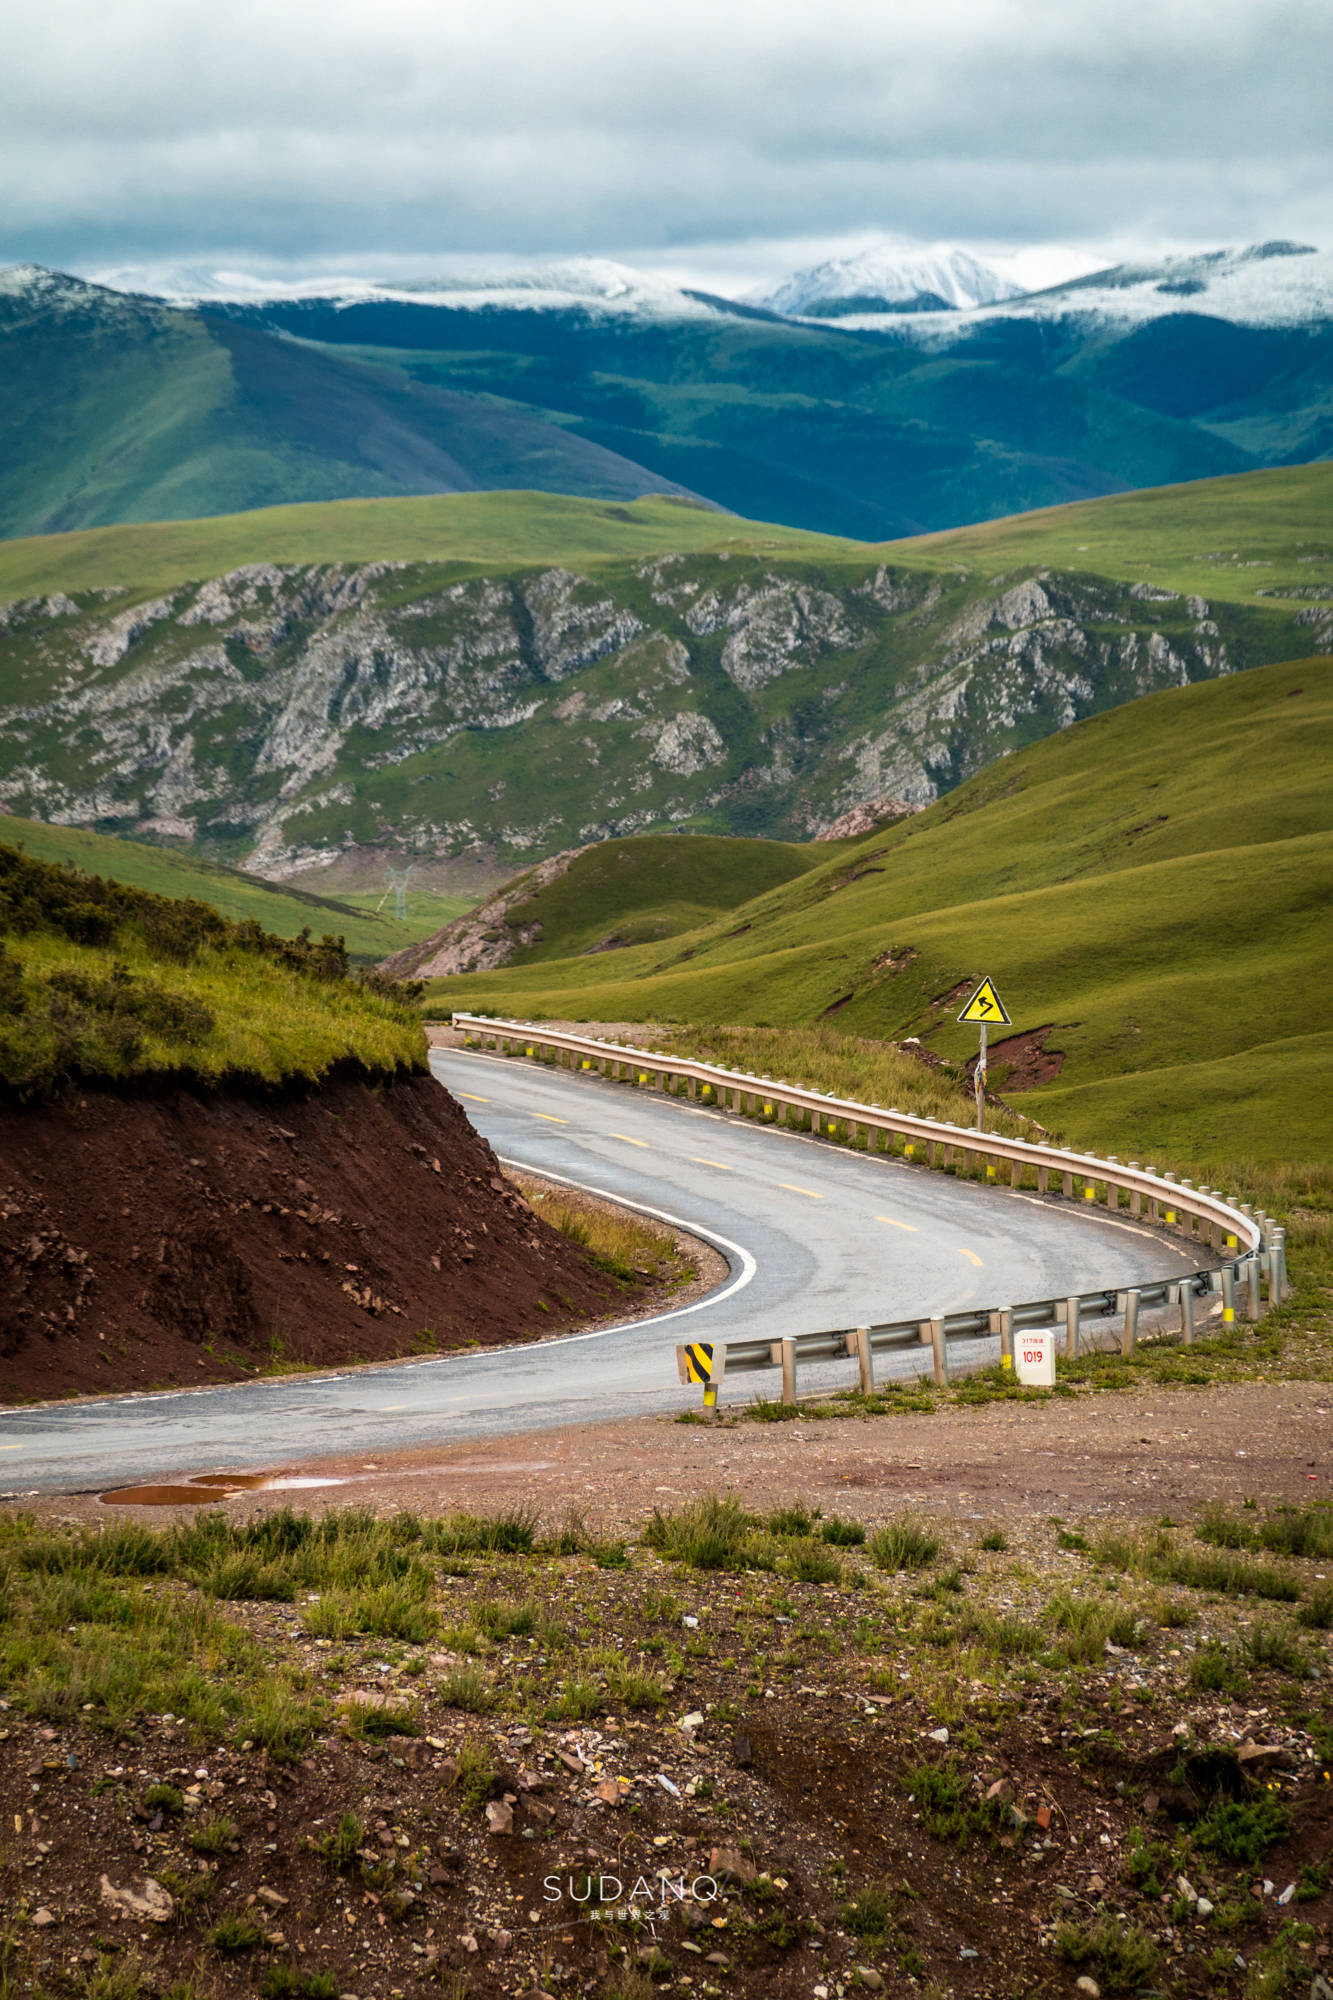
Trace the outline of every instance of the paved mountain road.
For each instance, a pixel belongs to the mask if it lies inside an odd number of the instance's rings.
[[[263,1468],[342,1453],[371,1454],[694,1404],[700,1394],[677,1383],[673,1348],[679,1340],[791,1334],[1177,1276],[1194,1263],[1190,1250],[1125,1221],[846,1152],[808,1138],[759,1128],[700,1107],[497,1057],[435,1049],[431,1065],[503,1159],[654,1210],[718,1243],[732,1267],[728,1282],[691,1308],[588,1335],[321,1377],[306,1376],[0,1413],[0,1488],[9,1492],[86,1490],[204,1470]],[[750,1374],[724,1387],[723,1400],[747,1400],[777,1379]],[[823,1372],[822,1379],[849,1381],[851,1363]],[[822,1378],[803,1369],[802,1385]]]

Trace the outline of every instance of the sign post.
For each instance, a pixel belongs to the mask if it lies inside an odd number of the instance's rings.
[[[983,1131],[987,1067],[987,1043],[988,1029],[991,1024],[1012,1025],[1011,1020],[990,978],[985,977],[972,995],[957,1018],[960,1023],[979,1025],[980,1034],[979,1054],[974,1074],[976,1113],[976,1130]]]

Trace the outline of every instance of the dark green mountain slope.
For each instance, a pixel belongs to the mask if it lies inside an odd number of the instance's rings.
[[[990,320],[931,341],[729,312],[688,320],[492,305],[475,309],[395,300],[307,300],[218,308],[222,313],[399,370],[412,382],[464,387],[537,408],[551,421],[687,485],[738,513],[867,540],[895,536],[1136,487],[1213,476],[1263,463],[1266,455],[1152,401],[1131,369],[1128,394],[1076,365],[1086,349],[1097,353],[1116,339],[1072,323]],[[1202,344],[1214,323],[1194,315]]]
[[[420,383],[342,353],[316,351],[257,328],[120,294],[50,273],[0,274],[0,535],[21,535],[132,521],[187,518],[292,501],[516,487],[624,499],[663,489],[670,481],[517,405],[507,407],[455,385]]]

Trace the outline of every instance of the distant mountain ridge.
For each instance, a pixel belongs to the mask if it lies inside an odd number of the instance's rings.
[[[744,517],[873,542],[1091,497],[1318,459],[1333,454],[1333,256],[1300,243],[1276,242],[1114,269],[1020,296],[1000,271],[958,247],[908,254],[889,244],[794,275],[759,302],[730,299],[599,259],[576,259],[399,283],[350,278],[273,284],[233,271],[179,272],[196,302],[127,293],[28,265],[0,275],[0,536],[209,515],[309,500],[518,489],[622,501],[657,492],[695,498]]]

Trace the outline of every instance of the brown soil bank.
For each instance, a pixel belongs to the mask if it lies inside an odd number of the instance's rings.
[[[233,1379],[285,1360],[331,1365],[549,1332],[609,1308],[619,1291],[572,1243],[542,1222],[502,1176],[494,1156],[451,1097],[429,1077],[377,1085],[347,1078],[283,1100],[177,1090],[147,1099],[91,1090],[40,1109],[0,1108],[0,1401]]]

